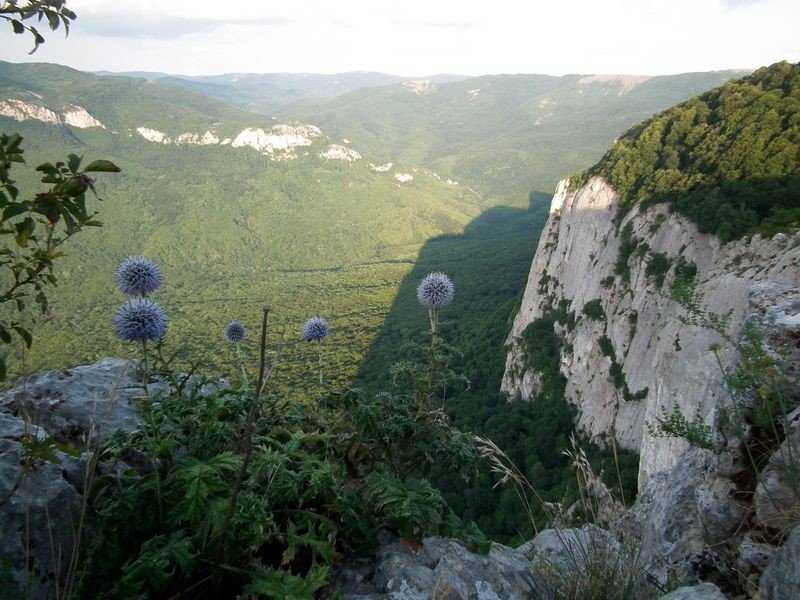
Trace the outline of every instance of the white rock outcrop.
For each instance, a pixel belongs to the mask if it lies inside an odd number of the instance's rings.
[[[436,86],[432,81],[424,80],[411,80],[402,83],[403,88],[416,95],[420,96],[428,94],[436,90]]]
[[[261,128],[248,128],[242,131],[231,143],[231,147],[240,147],[249,146],[266,155],[276,157],[281,154],[290,156],[294,154],[293,150],[297,147],[310,146],[314,139],[321,136],[321,130],[316,126],[304,124],[291,125],[285,124],[279,124],[274,126],[268,131]]]
[[[172,139],[167,135],[165,133],[158,130],[146,127],[137,127],[136,131],[140,136],[149,141],[157,143],[168,144],[172,143]]]
[[[335,144],[331,144],[326,150],[319,153],[318,156],[328,160],[338,160],[348,162],[354,162],[362,159],[361,154],[356,151],[341,145]]]
[[[175,138],[175,144],[181,144],[206,145],[215,145],[220,144],[220,139],[209,130],[202,135],[194,133],[185,133],[181,134]]]
[[[79,128],[98,128],[105,129],[105,125],[95,118],[87,111],[82,107],[73,105],[66,108],[62,111],[61,115],[64,123],[71,126]]]
[[[411,181],[414,179],[413,175],[412,175],[408,173],[395,173],[394,177],[398,182],[402,183],[406,183]]]
[[[509,397],[533,398],[538,384],[537,374],[528,368],[520,339],[528,325],[562,302],[576,317],[574,328],[558,325],[562,340],[561,373],[567,378],[566,399],[577,408],[577,427],[599,441],[613,435],[621,447],[640,452],[639,487],[657,472],[669,470],[689,447],[685,440],[651,436],[647,426],[677,405],[688,418],[699,416],[708,424],[714,423],[719,405],[726,397],[723,375],[709,344],[720,343],[719,358],[726,369],[736,361],[733,347],[710,329],[686,323],[686,310],[670,297],[669,287],[675,275],[675,265],[681,260],[696,265],[697,297],[704,312],[730,316],[727,335],[737,340],[754,290],[768,283],[787,290],[800,288],[800,234],[763,239],[757,236],[722,246],[716,237],[700,233],[692,223],[660,204],[642,212],[631,210],[618,226],[615,222],[618,207],[616,191],[600,178],[593,178],[579,190],[569,190],[566,180],[560,183],[552,200],[550,218],[541,236],[520,307],[507,342],[510,350],[501,387]],[[629,281],[614,273],[620,250],[621,233],[627,225],[639,243],[627,262]],[[652,253],[664,253],[671,265],[661,287],[645,272]],[[591,301],[602,308],[604,319],[596,320],[583,314],[583,307]],[[623,375],[628,394],[615,383],[610,373],[615,361]],[[613,361],[608,352],[608,343],[613,350]]]
[[[105,129],[105,125],[80,106],[72,105],[66,107],[60,111],[54,111],[43,106],[26,102],[16,99],[0,100],[0,116],[8,117],[17,121],[34,120],[55,125],[67,125],[79,128],[91,128],[95,127]]]
[[[388,163],[377,165],[373,163],[369,163],[369,168],[374,172],[388,172],[393,166],[393,162],[388,162]]]

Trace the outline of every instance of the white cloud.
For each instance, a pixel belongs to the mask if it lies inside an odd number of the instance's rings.
[[[789,0],[566,0],[555,2],[521,2],[517,0],[406,0],[402,3],[373,0],[297,0],[291,3],[238,0],[233,11],[220,10],[219,0],[68,0],[79,18],[67,41],[58,32],[47,35],[48,41],[31,59],[64,63],[86,70],[142,70],[189,74],[232,72],[336,72],[352,70],[374,70],[416,76],[440,72],[472,74],[507,72],[548,73],[641,73],[654,74],[758,66],[784,59],[800,60],[800,39],[793,26],[800,21],[800,2]],[[0,49],[0,60],[24,61],[31,42],[6,31]]]

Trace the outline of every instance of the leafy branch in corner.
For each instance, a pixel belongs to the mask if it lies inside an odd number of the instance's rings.
[[[29,199],[23,199],[10,173],[12,165],[24,163],[21,136],[1,134],[0,139],[0,254],[0,307],[11,307],[0,321],[0,342],[11,345],[15,333],[29,349],[32,343],[32,335],[18,315],[26,310],[26,303],[32,298],[44,315],[48,313],[48,300],[45,290],[47,286],[56,285],[57,279],[53,272],[54,261],[63,256],[59,246],[84,228],[101,226],[94,212],[88,212],[86,204],[86,194],[89,190],[97,197],[93,179],[86,173],[99,172],[120,172],[119,168],[107,160],[95,160],[81,170],[83,158],[70,153],[66,162],[44,163],[35,168],[42,174],[41,182],[51,187]],[[0,356],[0,381],[6,377],[5,357]],[[17,316],[7,316],[15,310]]]
[[[66,7],[66,0],[26,0],[23,4],[16,0],[5,0],[0,3],[0,18],[10,22],[15,34],[23,34],[28,31],[34,38],[34,46],[30,53],[32,55],[45,40],[37,28],[24,22],[30,19],[37,18],[37,22],[47,21],[47,25],[54,32],[63,24],[66,36],[68,35],[70,23],[77,18],[75,13]]]

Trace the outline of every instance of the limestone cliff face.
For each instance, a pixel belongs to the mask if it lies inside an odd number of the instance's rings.
[[[662,204],[642,210],[633,209],[617,224],[617,193],[604,180],[595,177],[578,190],[570,190],[566,181],[560,182],[552,201],[550,218],[541,236],[520,308],[507,342],[509,351],[502,389],[511,397],[532,398],[537,391],[538,375],[527,366],[522,335],[528,325],[559,304],[574,314],[575,322],[555,325],[561,339],[561,372],[567,378],[566,397],[578,410],[577,427],[601,441],[613,435],[621,447],[640,452],[640,486],[653,474],[671,468],[689,446],[682,440],[652,436],[646,426],[677,405],[688,418],[698,415],[712,425],[725,392],[722,370],[708,346],[719,342],[722,367],[728,368],[737,360],[732,346],[710,328],[687,323],[687,310],[671,298],[670,290],[680,267],[696,268],[696,297],[704,314],[730,315],[724,329],[733,340],[740,336],[748,311],[757,310],[757,297],[784,293],[800,286],[800,237],[780,234],[769,240],[757,237],[722,246],[714,236],[700,233],[694,225]],[[590,315],[583,313],[588,302]]]

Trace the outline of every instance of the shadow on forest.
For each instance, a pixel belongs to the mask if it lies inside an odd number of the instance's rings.
[[[428,328],[427,311],[416,302],[416,289],[421,279],[431,271],[445,272],[453,282],[456,290],[454,304],[441,311],[443,337],[464,354],[460,366],[470,380],[471,391],[482,390],[498,393],[505,357],[504,342],[523,291],[540,232],[547,220],[551,195],[540,192],[531,192],[528,210],[506,207],[493,207],[484,212],[467,226],[463,234],[441,236],[430,240],[423,246],[413,269],[401,282],[394,302],[380,332],[361,365],[356,380],[356,385],[373,392],[390,388],[389,367],[402,358],[401,346],[412,340],[421,340]]]
[[[565,501],[567,506],[579,497],[568,458],[561,452],[568,448],[573,426],[572,410],[563,398],[508,402],[499,390],[507,352],[504,344],[523,294],[538,239],[548,217],[550,195],[534,191],[527,210],[499,207],[489,209],[472,222],[462,235],[443,236],[429,241],[423,248],[412,271],[404,279],[381,331],[362,364],[355,385],[369,392],[392,390],[389,371],[392,364],[407,357],[403,345],[412,340],[424,343],[429,339],[427,311],[416,302],[416,289],[421,279],[432,270],[447,273],[455,287],[455,302],[440,312],[442,337],[464,355],[452,368],[469,379],[470,389],[449,391],[444,407],[456,428],[491,438],[505,452],[547,501]],[[480,470],[475,481],[468,483],[451,475],[447,465],[432,465],[431,479],[440,489],[449,505],[465,522],[474,521],[491,539],[513,545],[530,538],[534,530],[511,486],[495,486],[487,468]],[[581,440],[597,471],[612,472],[611,454]],[[620,457],[626,478],[632,478],[634,495],[638,456]],[[539,507],[533,508],[540,526],[546,524],[548,516]]]

